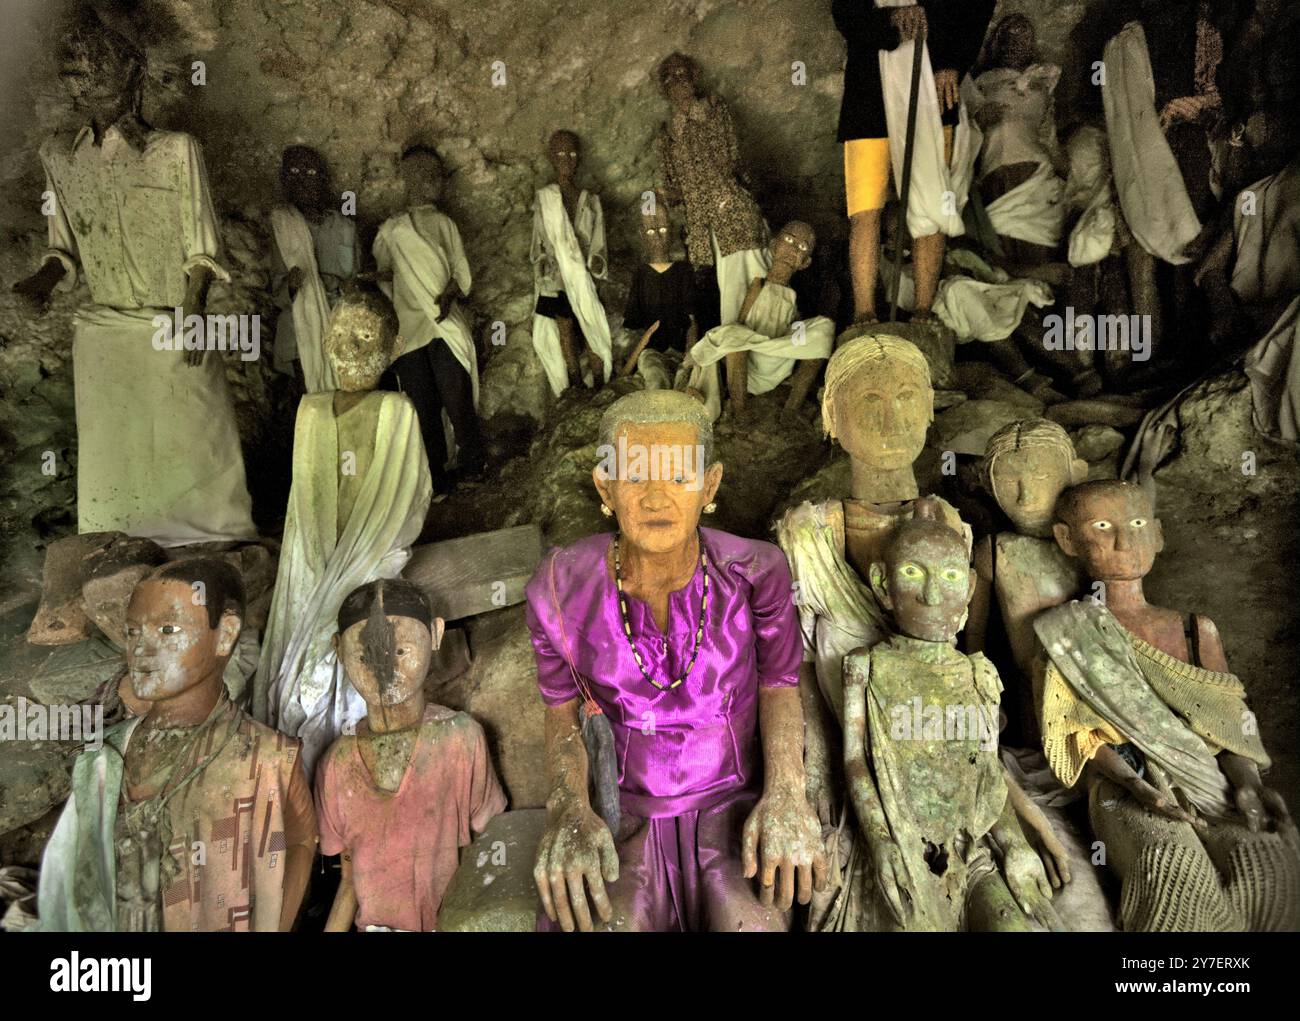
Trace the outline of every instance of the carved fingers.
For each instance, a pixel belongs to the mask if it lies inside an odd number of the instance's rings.
[[[548,826],[540,842],[534,870],[534,880],[548,918],[559,923],[563,931],[591,931],[594,926],[591,905],[601,922],[608,922],[614,913],[604,883],[617,881],[619,869],[617,853],[609,829],[590,809],[576,808],[562,814]]]
[[[1042,922],[1046,916],[1046,907],[1051,904],[1052,888],[1040,856],[1027,843],[1015,842],[1008,848],[1004,857],[1003,865],[1008,887],[1023,911]]]
[[[901,39],[905,41],[915,38],[919,33],[927,31],[927,22],[925,8],[916,5],[896,9],[891,15],[891,23],[899,32]]]
[[[887,907],[895,922],[902,927],[912,919],[913,905],[900,850],[894,840],[877,840],[872,843],[871,850],[876,881]]]
[[[806,904],[811,900],[813,890],[824,889],[827,877],[827,865],[820,824],[802,794],[764,794],[748,817],[742,832],[742,861],[746,878],[759,877],[761,903],[784,911],[791,907],[797,894],[799,903]]]

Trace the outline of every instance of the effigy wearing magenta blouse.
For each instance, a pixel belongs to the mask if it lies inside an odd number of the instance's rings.
[[[803,648],[787,562],[777,546],[701,527],[709,574],[709,604],[696,665],[682,686],[663,692],[646,680],[636,662],[624,630],[617,590],[605,560],[613,537],[605,532],[550,551],[527,586],[527,619],[537,659],[541,697],[550,707],[582,697],[565,658],[565,651],[609,721],[614,735],[622,806],[626,812],[648,819],[661,819],[720,806],[761,786],[761,760],[757,733],[759,688],[796,686]],[[647,605],[629,594],[625,599],[632,633],[646,670],[662,684],[682,676],[694,648],[703,591],[703,575],[698,567],[689,585],[669,595],[669,633],[663,635]]]

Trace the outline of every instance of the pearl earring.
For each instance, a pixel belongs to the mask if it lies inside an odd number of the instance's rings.
[[[608,505],[601,503],[601,513],[606,517],[613,517],[613,512]]]
[[[717,509],[717,503],[710,501],[703,509],[703,513],[708,514],[714,513]]]

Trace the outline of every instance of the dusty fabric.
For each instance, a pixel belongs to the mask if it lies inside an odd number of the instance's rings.
[[[1293,443],[1300,441],[1300,294],[1287,307],[1272,327],[1246,355],[1244,369],[1251,385],[1254,427],[1265,435],[1283,439]]]
[[[327,210],[318,224],[304,218],[305,226],[311,237],[311,254],[327,307],[331,309],[339,298],[344,284],[354,278],[360,261],[355,220],[334,210]],[[291,372],[293,360],[300,360],[293,308],[297,297],[290,295],[287,280],[290,268],[277,241],[272,250],[271,290],[273,299],[281,312],[276,321],[273,365],[278,372]],[[291,213],[303,215],[294,208]]]
[[[697,267],[712,265],[716,259],[711,237],[716,237],[718,249],[723,257],[745,249],[761,249],[766,242],[766,228],[760,208],[740,180],[739,149],[731,116],[725,101],[715,96],[699,96],[685,112],[675,111],[670,120],[662,124],[655,142],[666,185],[680,190],[685,204],[685,241],[690,262]]]
[[[454,276],[462,295],[470,295],[472,278],[459,232],[453,220],[432,206],[420,206],[383,222],[372,246],[377,268],[393,272],[393,280],[380,285],[392,300],[399,319],[400,332],[406,343],[402,354],[408,354],[437,339],[445,343],[470,377],[474,400],[477,405],[479,380],[476,352],[470,323],[460,303],[455,301],[440,322],[436,318],[442,311],[437,300]]]
[[[719,291],[719,324],[724,325],[736,322],[751,282],[755,279],[765,278],[771,264],[771,253],[765,243],[759,247],[738,250],[726,255],[722,255],[715,235],[709,234],[715,257],[715,268]],[[765,239],[767,228],[765,222],[763,226]]]
[[[374,926],[411,931],[435,931],[444,893],[458,867],[459,849],[468,845],[507,804],[493,768],[483,730],[468,714],[429,704],[400,786],[393,792],[378,787],[362,757],[357,736],[341,736],[324,755],[316,776],[315,792],[323,855],[350,855],[358,907],[355,925],[362,930]]]
[[[996,341],[1008,338],[1019,326],[1029,304],[1042,309],[1054,301],[1051,287],[1040,280],[1012,277],[1003,270],[990,266],[971,251],[953,251],[947,261],[971,274],[949,273],[940,281],[933,310],[943,323],[956,333],[959,343],[971,340]]]
[[[1145,251],[1168,263],[1181,264],[1189,260],[1182,250],[1202,229],[1176,158],[1160,126],[1155,100],[1155,87],[1145,33],[1140,22],[1132,21],[1106,43],[1103,56],[1107,80],[1102,92],[1116,193],[1129,230]]]
[[[1089,802],[1089,815],[1095,836],[1106,846],[1107,862],[1122,877],[1119,924],[1125,931],[1295,931],[1300,924],[1300,860],[1277,833],[1252,833],[1237,821],[1211,821],[1208,831],[1202,836],[1190,824],[1167,819],[1142,806],[1126,790],[1104,778],[1094,785]]]
[[[571,223],[558,185],[551,183],[536,192],[530,259],[534,268],[534,305],[539,295],[550,296],[562,291],[569,302],[579,330],[589,346],[603,361],[605,379],[592,382],[602,383],[609,378],[612,368],[612,344],[610,323],[593,280],[607,278],[606,245],[602,207],[599,197],[584,190],[579,195],[574,219]],[[568,380],[557,325],[551,317],[533,314],[533,344],[553,392],[557,397],[568,386]],[[580,356],[585,376],[590,374]]]
[[[365,703],[348,681],[331,643],[340,604],[353,589],[376,579],[397,577],[409,558],[409,549],[423,526],[433,489],[415,410],[403,395],[375,391],[340,416],[335,414],[333,394],[308,395],[300,402],[295,431],[293,479],[276,582],[254,691],[254,713],[281,730],[302,738],[304,763],[310,771],[320,753],[365,714]],[[353,454],[355,463],[344,464],[343,453]]]
[[[863,751],[894,841],[898,844],[913,902],[914,916],[906,926],[909,931],[954,931],[964,928],[967,897],[983,869],[972,869],[983,838],[1001,815],[1008,795],[996,743],[997,708],[1002,687],[994,666],[980,653],[967,657],[949,648],[938,663],[919,663],[913,649],[934,645],[894,634],[871,649],[865,690],[867,747]],[[979,710],[994,739],[990,743],[979,727],[959,733],[898,730],[898,708],[918,705],[917,717],[928,708],[971,707]],[[873,928],[888,917],[880,912]]]
[[[56,193],[55,213],[48,217],[49,252],[69,270],[58,286],[66,290],[76,285],[78,264],[85,275],[93,302],[74,317],[73,363],[78,433],[78,531],[123,531],[168,545],[255,537],[240,445],[222,362],[230,353],[209,352],[200,368],[187,365],[184,350],[155,350],[155,315],[171,320],[185,298],[189,270],[203,265],[222,281],[229,277],[217,261],[219,238],[200,149],[191,135],[148,130],[141,150],[132,147],[120,128],[113,125],[96,147],[89,128],[82,129],[71,146],[55,139],[41,148],[48,189]]]
[[[962,216],[981,143],[981,132],[967,115],[965,104],[958,104],[958,118],[954,136],[951,161],[946,161],[943,131],[928,42],[923,44],[915,123],[914,152],[910,178],[906,224],[912,238],[941,233],[953,238],[965,233]],[[878,56],[894,178],[901,189],[906,143],[906,131],[915,41],[902,41],[895,49],[879,51]],[[875,0],[878,8],[910,6],[911,0]]]
[[[277,252],[286,269],[301,269],[302,281],[294,296],[289,310],[292,327],[288,338],[294,345],[294,352],[300,362],[307,393],[337,390],[338,382],[333,366],[325,354],[323,343],[329,320],[330,306],[316,259],[316,237],[302,213],[293,206],[283,205],[272,210],[271,221]]]
[[[657,322],[658,328],[648,341],[646,350],[684,350],[692,319],[699,317],[697,295],[694,274],[688,262],[676,261],[661,273],[648,263],[642,263],[637,266],[631,281],[623,315],[623,327],[635,335],[629,341],[634,344],[643,331]]]
[[[178,781],[190,777],[165,803],[166,845],[160,875],[162,929],[169,931],[276,931],[280,925],[286,848],[315,845],[316,827],[309,786],[298,759],[299,742],[259,724],[223,696],[176,769]],[[141,720],[135,717],[108,730],[103,748],[80,755],[74,766],[72,792],[43,855],[38,902],[42,931],[122,931],[117,906],[118,865],[115,852],[116,821],[124,791],[123,769],[126,746]],[[201,846],[203,863],[194,859]]]
[[[1065,849],[1072,880],[1053,893],[1052,906],[1070,931],[1115,931],[1116,921],[1108,896],[1100,881],[1101,870],[1093,864],[1092,836],[1085,827],[1078,826],[1068,808],[1080,799],[1080,792],[1064,789],[1051,770],[1039,748],[1014,749],[1003,745],[999,752],[1009,778],[1032,800],[1047,819],[1055,835]]]
[[[717,363],[731,353],[748,351],[747,392],[751,394],[768,393],[790,376],[796,360],[829,358],[834,342],[834,322],[822,315],[798,322],[794,290],[766,281],[742,323],[733,323],[712,328],[691,348],[690,355],[696,366],[690,376],[690,384],[703,392],[711,415],[716,419],[721,414],[721,389]]]
[[[1248,187],[1256,204],[1252,215],[1243,214],[1244,192],[1235,203],[1234,222],[1236,255],[1231,278],[1232,289],[1243,302],[1265,303],[1300,292],[1300,178],[1300,157],[1296,158],[1285,169]],[[1300,296],[1290,302],[1267,333],[1247,352],[1244,369],[1251,383],[1255,427],[1264,434],[1296,443],[1300,436]]]
[[[1086,764],[1104,744],[1134,743],[1185,795],[1208,818],[1222,818],[1230,812],[1228,783],[1214,758],[1224,747],[1266,766],[1269,762],[1257,735],[1243,734],[1244,690],[1236,676],[1187,665],[1159,651],[1124,629],[1105,608],[1090,600],[1071,602],[1038,615],[1034,628],[1051,660],[1044,677],[1041,716],[1044,750],[1055,773],[1066,786],[1074,786]]]
[[[1117,217],[1112,189],[1107,136],[1102,129],[1086,124],[1074,132],[1067,143],[1070,167],[1065,186],[1064,198],[1068,208],[1083,210],[1070,232],[1067,249],[1067,260],[1071,266],[1078,267],[1095,264],[1111,254],[1116,239]]]

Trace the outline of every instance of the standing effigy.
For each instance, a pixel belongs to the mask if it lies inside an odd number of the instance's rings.
[[[536,190],[530,259],[534,269],[533,345],[555,396],[582,380],[587,387],[599,386],[609,379],[612,369],[612,341],[608,319],[594,280],[607,278],[607,257],[603,212],[599,195],[578,187],[575,181],[580,155],[580,141],[574,132],[559,129],[548,140],[548,155],[557,181]],[[584,369],[579,363],[580,353],[586,364]]]
[[[274,367],[280,372],[290,372],[296,361],[306,390],[311,394],[338,388],[323,345],[331,308],[339,299],[343,286],[357,274],[359,261],[355,221],[331,207],[332,195],[328,165],[321,153],[305,145],[291,145],[282,154],[280,178],[284,203],[271,211],[274,261],[271,292],[281,312],[276,324]]]
[[[357,291],[344,296],[333,313],[324,348],[339,380],[339,391],[305,396],[300,403],[295,428],[293,479],[275,588],[254,689],[254,716],[302,739],[304,761],[310,770],[326,747],[365,715],[365,700],[348,682],[333,645],[339,608],[347,594],[368,581],[397,577],[410,557],[409,547],[420,535],[432,496],[432,485],[415,409],[408,397],[375,388],[403,343],[391,303],[379,292]]]
[[[660,63],[655,73],[661,90],[672,108],[672,117],[661,125],[656,142],[669,202],[685,204],[687,249],[690,262],[697,268],[714,266],[720,297],[720,325],[736,322],[751,280],[767,275],[771,259],[766,247],[768,229],[760,208],[742,180],[739,151],[733,120],[724,99],[700,91],[700,68],[690,57],[674,52]]]
[[[205,357],[209,330],[172,332],[171,324],[202,312],[209,280],[229,278],[218,261],[219,235],[200,148],[187,133],[152,130],[139,116],[143,58],[133,44],[89,14],[75,24],[61,46],[60,75],[86,125],[71,139],[53,138],[42,147],[41,157],[56,209],[48,218],[49,248],[40,271],[15,286],[43,309],[54,288],[72,289],[79,265],[89,285],[92,304],[79,310],[74,320],[73,360],[78,436],[78,531],[123,531],[168,545],[255,537],[239,438],[220,356]]]

